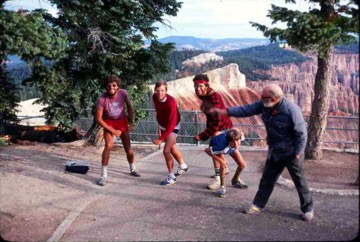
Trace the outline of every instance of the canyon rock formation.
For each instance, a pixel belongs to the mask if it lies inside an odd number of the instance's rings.
[[[330,105],[329,112],[332,112],[338,110],[348,113],[358,115],[359,109],[359,54],[335,54],[333,60],[333,68]],[[317,68],[317,61],[315,57],[311,57],[311,59],[299,64],[294,64],[276,65],[272,66],[271,70],[262,72],[270,75],[283,89],[285,94],[294,101],[301,107],[304,114],[309,114],[311,111],[311,104],[314,97],[313,87]],[[247,87],[257,90],[261,90],[269,81],[268,79],[263,81],[253,82],[247,82]]]
[[[206,72],[210,79],[210,86],[221,94],[226,106],[236,106],[248,104],[259,99],[264,86],[270,82],[275,82],[279,84],[283,90],[286,97],[299,105],[305,115],[310,115],[312,103],[314,96],[313,86],[317,69],[317,58],[309,55],[310,59],[302,63],[298,64],[293,63],[281,65],[273,65],[270,70],[262,72],[271,76],[272,80],[250,81],[240,72],[237,64],[231,64],[224,67]],[[331,91],[329,112],[329,116],[350,116],[359,114],[359,54],[335,54],[333,60],[333,72],[331,84]],[[168,82],[168,92],[176,98],[180,109],[185,110],[200,110],[200,102],[195,93],[192,80],[194,76],[187,77]],[[265,138],[266,134],[265,130],[261,127],[262,123],[260,116],[256,116],[243,119],[232,118],[234,125],[241,125],[241,129],[245,132],[246,137]],[[352,132],[343,132],[329,131],[325,136],[325,140],[331,141],[335,140],[357,140],[357,135]],[[335,117],[328,121],[328,126],[336,129],[349,126],[348,128],[353,129],[357,128],[357,122],[352,121],[340,120]],[[254,145],[265,145],[264,140],[260,141],[254,141]],[[205,117],[200,115],[199,117],[201,121],[205,121]],[[193,62],[198,59],[193,58]],[[153,90],[153,84],[150,88]]]
[[[182,63],[183,66],[201,66],[210,61],[224,61],[224,58],[221,56],[219,56],[214,53],[204,53],[187,60],[186,60],[183,62]]]
[[[293,101],[299,105],[305,115],[311,114],[311,107],[314,96],[313,86],[317,69],[317,61],[315,56],[309,56],[310,60],[297,64],[292,63],[281,65],[273,65],[269,71],[260,71],[271,76],[273,80],[250,81],[240,72],[237,64],[231,64],[224,67],[206,72],[210,79],[210,86],[221,93],[227,106],[234,106],[246,104],[258,99],[262,90],[267,83],[272,82],[278,83],[282,88],[287,98]],[[333,60],[333,72],[331,90],[331,96],[329,113],[340,111],[354,115],[358,115],[359,111],[359,54],[335,54]],[[178,101],[180,108],[184,110],[199,110],[198,98],[195,95],[192,80],[194,76],[187,77],[168,82],[168,87],[169,93],[175,97]],[[200,64],[210,60],[214,55],[205,55],[204,54],[187,61],[186,63]],[[152,85],[151,90],[154,90]]]

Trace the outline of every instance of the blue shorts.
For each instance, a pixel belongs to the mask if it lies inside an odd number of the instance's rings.
[[[211,154],[231,154],[237,149],[229,147],[229,142],[226,137],[226,131],[223,132],[217,136],[211,138],[209,145],[210,150]]]

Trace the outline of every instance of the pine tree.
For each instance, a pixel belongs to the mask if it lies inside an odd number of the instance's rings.
[[[0,83],[0,116],[2,122],[17,121],[16,113],[16,109],[20,100],[18,86],[13,83],[6,69],[8,55],[16,55],[28,63],[37,62],[42,62],[44,58],[50,60],[59,58],[65,48],[65,36],[62,31],[49,25],[44,21],[43,16],[44,11],[40,10],[31,12],[25,10],[11,11],[4,8],[5,1],[1,1],[0,10]]]
[[[309,50],[317,52],[318,68],[315,78],[314,91],[314,96],[312,104],[312,111],[308,125],[308,139],[305,152],[305,158],[319,160],[322,156],[321,146],[325,129],[329,106],[331,75],[331,65],[334,45],[348,43],[357,41],[353,34],[359,34],[359,0],[354,1],[346,0],[308,0],[309,3],[318,4],[318,7],[313,7],[307,12],[294,11],[286,8],[273,5],[267,16],[273,20],[273,24],[280,22],[284,22],[288,25],[286,29],[282,29],[277,27],[271,28],[255,22],[250,22],[254,27],[263,32],[265,37],[269,37],[272,42],[279,41],[285,41],[291,46],[305,52]],[[286,3],[296,3],[296,0],[285,0]]]
[[[175,16],[181,4],[173,0],[150,1],[146,0],[49,0],[59,9],[58,16],[47,14],[43,16],[51,25],[65,32],[68,40],[64,58],[59,59],[49,68],[40,63],[33,66],[33,76],[27,82],[33,83],[42,94],[41,102],[48,104],[46,111],[46,117],[49,121],[65,128],[72,126],[73,121],[82,116],[92,115],[95,110],[95,104],[100,93],[104,91],[103,81],[111,72],[118,75],[123,79],[122,87],[128,91],[135,109],[143,102],[143,96],[148,82],[154,74],[167,71],[168,65],[167,54],[175,47],[171,44],[160,44],[156,39],[154,23],[159,22],[165,23],[163,19],[164,14]],[[150,47],[144,47],[144,39],[152,40]],[[135,121],[145,115],[137,112]]]

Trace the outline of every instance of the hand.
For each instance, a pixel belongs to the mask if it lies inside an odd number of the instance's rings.
[[[129,132],[133,131],[134,129],[134,124],[132,123],[130,123],[129,122],[128,127]]]
[[[296,155],[296,159],[299,160],[300,159],[300,155]]]
[[[158,139],[154,139],[156,140],[153,140],[153,142],[155,145],[159,145],[162,141]]]
[[[114,130],[113,133],[113,135],[117,136],[115,137],[120,137],[122,133],[120,130]]]
[[[214,114],[218,116],[224,115],[228,115],[227,109],[214,108],[210,108],[209,111],[210,114]]]
[[[225,169],[223,170],[227,169],[228,165],[228,163],[226,162],[222,162],[224,163],[220,163],[220,168]]]
[[[199,135],[196,135],[192,138],[196,141],[200,141],[201,140]]]

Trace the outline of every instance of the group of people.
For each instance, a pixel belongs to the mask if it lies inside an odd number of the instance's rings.
[[[244,139],[244,133],[233,127],[230,117],[247,117],[260,114],[267,131],[268,154],[259,187],[251,206],[245,209],[243,213],[252,214],[260,213],[264,208],[282,171],[287,168],[299,195],[303,221],[311,221],[314,215],[312,194],[304,177],[303,170],[304,151],[307,138],[305,122],[300,108],[294,103],[285,98],[280,86],[271,83],[263,89],[261,99],[251,104],[235,107],[225,107],[222,97],[210,87],[208,75],[198,74],[193,79],[195,93],[201,101],[201,110],[206,116],[206,129],[193,137],[195,141],[205,141],[210,139],[209,145],[204,152],[212,158],[215,173],[213,181],[206,188],[213,190],[217,190],[220,197],[226,197],[226,181],[225,176],[229,173],[227,161],[225,155],[230,155],[237,164],[237,168],[231,182],[233,187],[243,189],[249,188],[247,184],[239,177],[247,165],[238,148]],[[96,118],[97,123],[104,128],[104,135],[105,145],[102,155],[102,164],[101,175],[96,184],[101,186],[105,185],[107,177],[107,169],[114,136],[120,137],[125,150],[130,169],[130,174],[136,177],[141,177],[135,165],[133,152],[131,148],[129,132],[133,130],[134,113],[132,105],[126,90],[120,88],[121,79],[113,73],[105,82],[106,91],[99,97],[97,105]],[[159,127],[159,137],[153,140],[154,145],[159,145],[164,142],[163,154],[167,165],[168,175],[160,184],[166,186],[176,184],[176,177],[184,174],[189,171],[189,167],[184,161],[181,153],[176,146],[176,140],[180,127],[181,117],[175,99],[167,93],[167,84],[164,80],[155,84],[155,91],[152,97],[156,112],[156,116]],[[178,164],[178,169],[174,173],[174,158]]]

